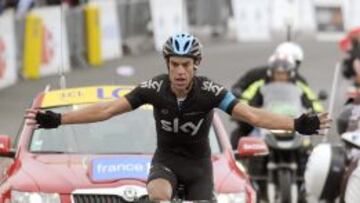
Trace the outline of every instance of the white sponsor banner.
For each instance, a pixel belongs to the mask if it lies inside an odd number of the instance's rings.
[[[122,44],[120,28],[121,28],[119,20],[117,13],[117,6],[115,0],[91,0],[99,7],[100,11],[99,19],[100,17],[101,40],[101,54],[103,60],[108,60],[118,58],[123,55],[121,47],[122,47]]]
[[[321,40],[325,40],[336,41],[343,37],[346,25],[345,19],[344,10],[345,5],[343,0],[316,0],[314,2],[315,18],[317,35],[317,39]]]
[[[15,38],[14,25],[14,10],[6,10],[0,17],[0,89],[6,87],[15,83],[17,79],[16,54]]]
[[[344,15],[345,21],[345,26],[347,30],[350,30],[355,27],[360,27],[360,1],[358,0],[343,0],[344,4],[344,11],[345,17]]]
[[[298,29],[298,15],[297,11],[298,11],[297,5],[298,5],[296,1],[295,0],[289,1],[291,0],[273,0],[271,3],[271,8],[270,6],[271,11],[271,15],[272,29],[276,31],[284,31],[287,29],[287,25],[291,25],[292,29]]]
[[[298,31],[313,32],[315,29],[315,25],[313,5],[313,0],[272,0],[270,6],[270,13],[271,30],[278,31],[286,31],[288,26],[290,26],[292,31]]]
[[[254,0],[250,1],[246,0],[232,0],[233,13],[234,13],[237,40],[242,41],[264,40],[268,40],[270,38],[269,21],[269,0]]]
[[[185,0],[171,0],[171,4],[169,0],[150,0],[150,6],[152,19],[152,23],[155,43],[155,47],[159,52],[162,48],[163,44],[170,35],[181,32],[187,32],[188,30],[187,13],[185,7]]]
[[[295,25],[295,29],[298,29],[302,31],[313,32],[315,31],[315,24],[314,15],[313,4],[313,0],[296,0],[295,7],[297,13],[296,14]]]
[[[51,7],[43,7],[34,9],[33,12],[41,18],[43,23],[43,29],[42,52],[42,57],[40,71],[40,76],[44,76],[48,75],[57,74],[61,71],[66,72],[70,70],[68,45],[67,34],[65,23],[65,16],[66,11],[59,6],[53,6]]]

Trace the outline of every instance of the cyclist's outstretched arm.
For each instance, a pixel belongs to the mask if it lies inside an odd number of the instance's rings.
[[[294,130],[294,120],[293,118],[269,112],[262,109],[257,108],[249,106],[244,104],[239,103],[234,106],[233,112],[232,110],[232,115],[235,119],[244,121],[258,127],[271,129],[275,129]]]
[[[122,97],[118,99],[113,101],[95,104],[84,108],[79,110],[63,113],[61,117],[61,124],[66,124],[85,123],[96,122],[106,120],[116,115],[124,113],[132,110],[131,106],[128,101],[125,97]]]
[[[45,112],[47,113],[39,113],[39,109],[28,109],[26,113],[25,118],[30,120],[26,123],[29,125],[40,125],[40,127],[49,128],[55,128],[60,125],[67,124],[75,124],[96,122],[105,120],[110,118],[115,115],[127,112],[132,110],[132,108],[126,97],[121,98],[113,101],[101,103],[90,105],[86,107],[81,109],[60,114],[50,111]]]
[[[251,124],[255,126],[263,128],[274,129],[295,130],[300,133],[309,135],[314,134],[318,134],[320,130],[330,128],[330,124],[331,120],[328,116],[328,113],[314,114],[304,114],[296,119],[286,116],[269,112],[262,109],[252,107],[241,103],[237,103],[234,107],[232,111],[232,115],[235,119],[242,120]]]

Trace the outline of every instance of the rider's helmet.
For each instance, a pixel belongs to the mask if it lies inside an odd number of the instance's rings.
[[[270,57],[268,61],[268,68],[267,73],[268,77],[272,77],[274,71],[276,70],[280,70],[284,71],[289,72],[290,78],[294,78],[296,66],[294,58],[291,55],[287,54],[280,53],[276,53],[271,56]]]
[[[194,62],[197,67],[199,65],[202,58],[202,46],[199,40],[194,36],[190,34],[186,33],[179,33],[181,34],[176,34],[169,37],[166,41],[163,47],[163,55],[166,60],[167,60],[172,56],[177,56],[190,57],[194,59]]]
[[[340,188],[342,177],[344,173],[346,164],[346,157],[344,149],[340,146],[332,145],[328,143],[323,143],[317,145],[313,150],[309,158],[306,166],[305,177],[305,187],[308,198],[314,198],[318,200],[335,200],[340,193]]]
[[[303,50],[300,45],[294,42],[284,42],[280,44],[279,44],[276,48],[274,53],[285,54],[291,55],[294,59],[298,68],[299,64],[300,65],[304,58],[304,54]]]

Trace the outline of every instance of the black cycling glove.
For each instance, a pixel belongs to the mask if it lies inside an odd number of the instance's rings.
[[[39,123],[39,128],[44,128],[48,129],[53,128],[57,128],[61,123],[61,115],[60,113],[56,113],[52,111],[46,111],[45,113],[39,112],[37,113],[35,118],[37,122],[38,125]]]
[[[317,134],[320,127],[320,121],[317,115],[317,114],[312,113],[310,114],[303,114],[299,117],[295,119],[294,120],[294,127],[296,131],[302,134],[308,135]]]

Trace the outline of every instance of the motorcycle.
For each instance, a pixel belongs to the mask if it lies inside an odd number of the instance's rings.
[[[336,202],[345,203],[355,203],[360,202],[359,186],[360,165],[359,167],[360,153],[360,128],[359,124],[360,120],[360,104],[357,102],[346,105],[338,117],[337,124],[342,143],[338,144],[322,143],[316,146],[310,156],[307,165],[305,174],[306,190],[309,202],[321,202],[331,203]]]
[[[269,148],[269,157],[249,160],[249,172],[255,182],[259,188],[259,195],[260,199],[266,199],[271,203],[297,203],[303,198],[298,195],[301,191],[300,189],[303,183],[302,176],[311,144],[309,137],[305,137],[293,131],[275,130],[271,130],[255,128],[250,136],[262,137]],[[266,85],[260,90],[263,96],[263,108],[268,111],[296,118],[306,111],[302,106],[301,98],[302,92],[297,86],[291,83],[279,82],[276,82]]]

